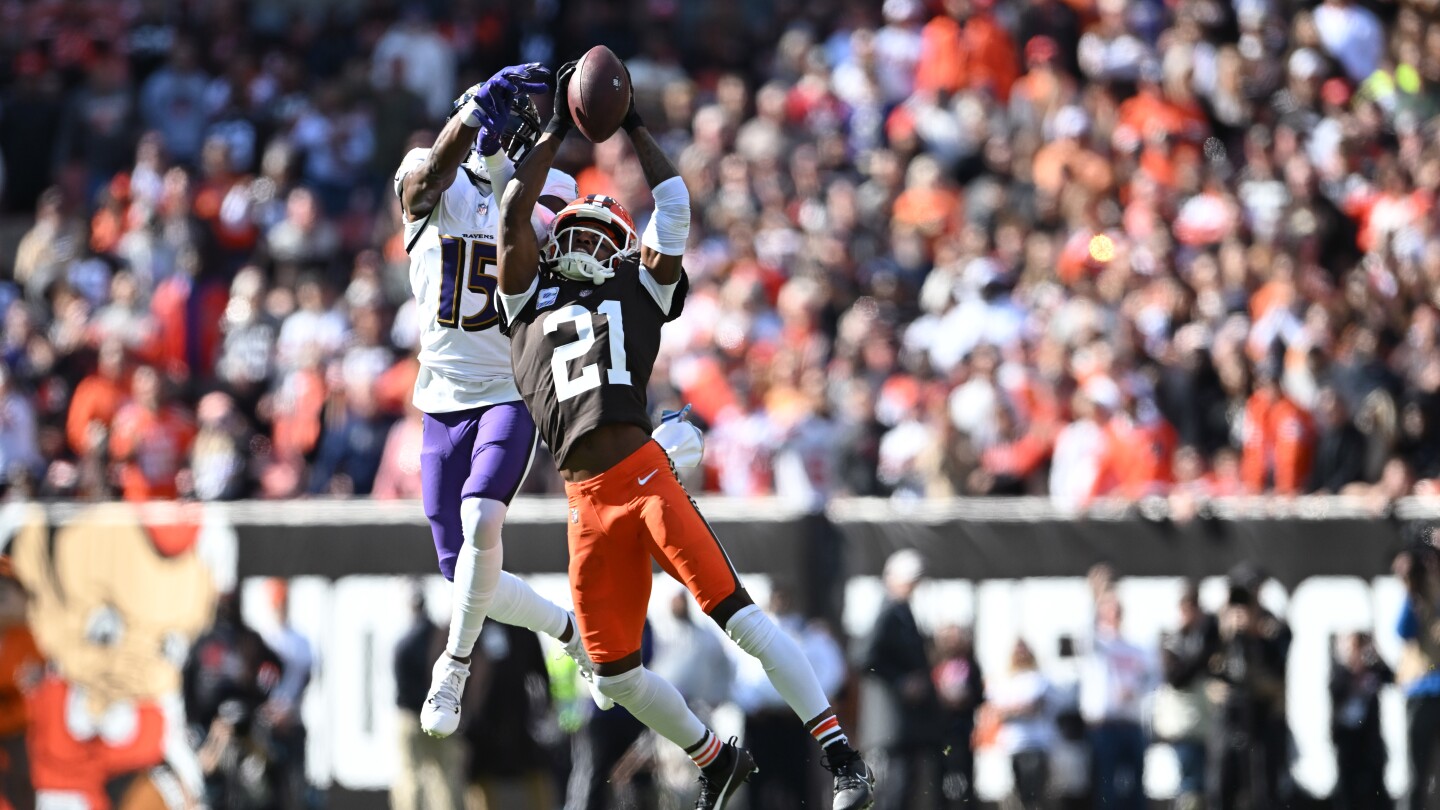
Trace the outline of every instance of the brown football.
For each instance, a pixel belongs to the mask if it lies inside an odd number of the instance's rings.
[[[579,60],[568,86],[568,103],[577,128],[587,138],[593,142],[604,142],[617,131],[628,112],[631,90],[629,78],[622,63],[610,49],[602,45],[596,45]]]

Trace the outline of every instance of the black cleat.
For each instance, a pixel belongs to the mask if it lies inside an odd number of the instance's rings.
[[[737,739],[733,737],[724,746],[716,762],[706,769],[702,769],[700,780],[700,790],[694,810],[723,810],[736,791],[758,770],[750,754],[736,744]]]
[[[827,754],[827,762],[822,765],[834,775],[833,787],[834,793],[833,810],[868,810],[874,806],[874,777],[857,752],[849,748],[834,754]]]

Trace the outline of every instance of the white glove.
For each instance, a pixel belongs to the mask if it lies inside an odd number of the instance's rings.
[[[661,423],[652,433],[652,438],[659,443],[677,468],[685,469],[697,467],[703,458],[704,450],[703,433],[699,428],[684,420],[690,409],[688,405],[680,411],[662,413]]]

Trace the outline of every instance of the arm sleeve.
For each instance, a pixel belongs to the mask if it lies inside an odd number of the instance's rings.
[[[492,193],[498,207],[498,202],[503,196],[505,188],[514,175],[514,166],[507,154],[502,150],[493,155],[487,156],[483,155],[481,157],[491,183]]]
[[[667,323],[676,319],[682,313],[689,286],[687,275],[682,269],[681,278],[673,284],[667,285],[660,284],[643,264],[639,273],[640,282],[655,302]]]
[[[660,183],[651,190],[655,201],[655,209],[642,236],[642,245],[667,256],[679,256],[684,253],[689,235],[691,219],[690,196],[682,178],[677,175]]]
[[[549,170],[546,182],[541,191],[540,197],[553,196],[561,199],[568,203],[578,198],[578,184],[574,177],[560,170],[553,168]]]

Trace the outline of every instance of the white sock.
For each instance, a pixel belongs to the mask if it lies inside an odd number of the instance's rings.
[[[462,527],[466,538],[456,560],[450,625],[446,653],[456,658],[469,658],[494,598],[503,565],[503,548],[500,538],[506,507],[502,502],[479,498],[465,498],[461,504]]]
[[[502,571],[489,612],[490,618],[501,623],[522,627],[559,639],[571,625],[569,611],[543,598],[524,581],[508,572]],[[578,627],[572,631],[578,633]]]
[[[734,614],[726,625],[726,632],[744,651],[761,661],[772,685],[802,721],[807,723],[825,713],[830,707],[830,703],[802,650],[789,635],[782,631],[758,606],[748,605]]]
[[[596,683],[600,692],[622,706],[648,727],[683,749],[689,750],[710,733],[708,729],[690,709],[677,689],[662,677],[641,666],[618,675],[596,677]]]

